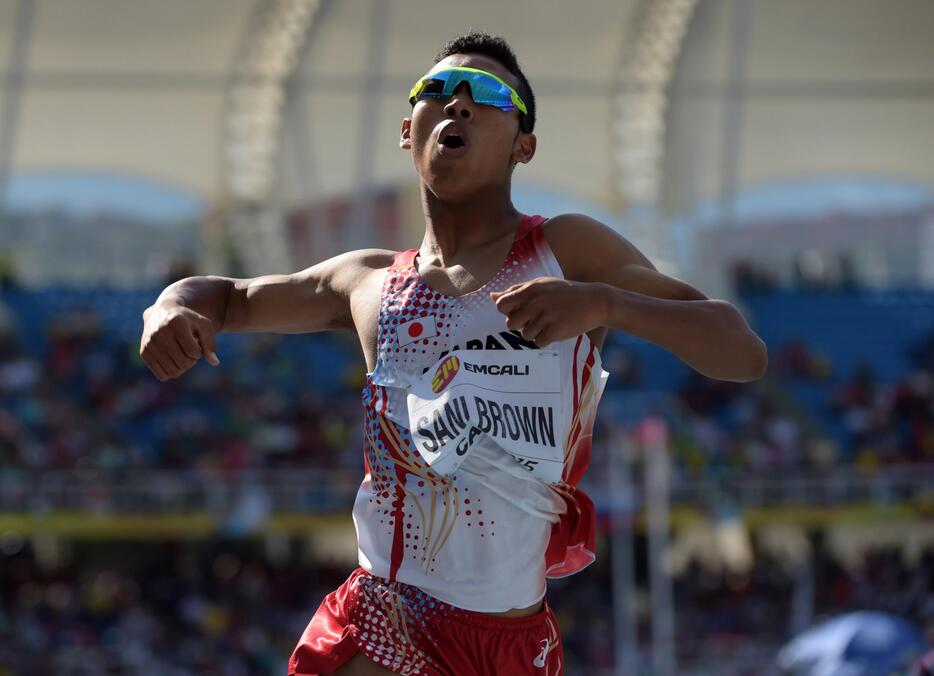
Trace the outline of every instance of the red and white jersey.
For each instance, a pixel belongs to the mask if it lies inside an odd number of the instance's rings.
[[[362,392],[365,411],[365,474],[353,508],[361,567],[374,575],[410,584],[451,605],[485,613],[532,605],[544,597],[547,578],[571,575],[594,561],[594,509],[590,498],[576,486],[589,462],[594,415],[608,375],[602,368],[599,352],[585,334],[540,348],[506,326],[506,316],[497,310],[489,294],[541,276],[564,277],[543,233],[541,216],[524,216],[503,266],[484,287],[457,297],[433,291],[416,271],[416,249],[400,252],[387,272],[381,292],[377,363]]]

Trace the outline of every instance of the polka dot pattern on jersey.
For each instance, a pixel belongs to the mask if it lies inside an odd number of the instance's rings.
[[[456,612],[455,608],[436,600],[415,587],[370,576],[362,575],[357,580],[356,601],[351,611],[351,621],[358,628],[354,638],[361,651],[377,663],[398,674],[405,676],[419,676],[438,673],[428,667],[436,661],[430,656],[427,643],[432,642],[429,627],[431,622],[439,613]]]

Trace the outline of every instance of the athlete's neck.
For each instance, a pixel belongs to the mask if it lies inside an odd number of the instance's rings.
[[[423,183],[421,187],[422,204],[425,222],[425,233],[420,252],[436,255],[443,263],[457,256],[459,252],[482,247],[499,240],[508,233],[514,232],[522,215],[513,205],[509,193],[509,186],[494,188],[472,195],[470,200],[454,203],[443,201]]]

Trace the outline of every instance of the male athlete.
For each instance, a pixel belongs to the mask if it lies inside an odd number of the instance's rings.
[[[402,121],[400,147],[411,153],[420,184],[426,230],[420,248],[401,252],[373,249],[347,252],[299,272],[246,279],[191,277],[171,284],[145,312],[140,355],[161,381],[180,376],[202,356],[217,366],[215,335],[221,331],[296,333],[340,329],[358,334],[368,370],[363,396],[365,422],[364,475],[353,509],[361,566],[321,603],[290,658],[289,674],[561,674],[564,668],[557,621],[545,598],[547,578],[574,574],[594,560],[594,518],[592,501],[576,487],[589,461],[591,428],[607,374],[602,370],[599,351],[609,327],[628,332],[666,348],[707,377],[735,381],[757,380],[767,369],[767,349],[733,306],[660,273],[629,242],[604,224],[577,213],[546,218],[521,214],[511,205],[510,182],[516,164],[530,162],[536,149],[534,95],[507,42],[474,31],[449,42],[410,91],[411,115]]]

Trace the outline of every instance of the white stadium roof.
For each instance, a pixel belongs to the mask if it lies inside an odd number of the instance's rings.
[[[536,91],[539,150],[532,164],[518,168],[515,184],[573,196],[578,202],[611,211],[647,195],[666,216],[747,187],[809,176],[875,176],[932,186],[934,175],[934,4],[927,0],[787,0],[780,2],[726,2],[722,0],[577,0],[479,0],[469,3],[411,0],[309,0],[315,10],[296,48],[297,64],[285,80],[281,135],[275,149],[276,195],[282,204],[304,203],[323,196],[351,193],[362,185],[410,184],[416,179],[409,158],[397,148],[400,119],[407,113],[406,90],[445,40],[471,27],[500,34],[511,42]],[[215,205],[227,194],[229,89],[269,7],[303,0],[0,0],[0,114],[8,114],[0,130],[14,128],[9,170],[15,175],[58,169],[123,172],[178,186]],[[654,80],[652,96],[621,101],[620,92],[658,74],[651,59],[672,59],[671,70]],[[30,20],[15,28],[26,7],[33,7]],[[674,14],[686,16],[682,41]]]

